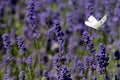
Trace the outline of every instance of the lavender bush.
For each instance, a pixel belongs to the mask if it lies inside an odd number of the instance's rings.
[[[120,0],[0,0],[0,80],[120,80],[120,22]],[[100,29],[98,30],[85,25],[85,21],[88,20],[89,16],[93,15],[99,21],[106,13],[107,15],[107,19]]]

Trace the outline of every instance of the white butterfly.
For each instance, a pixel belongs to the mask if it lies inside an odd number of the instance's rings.
[[[105,14],[103,18],[99,21],[92,15],[88,18],[88,21],[85,21],[85,25],[86,25],[95,29],[98,30],[100,29],[106,20],[107,18],[107,14]]]

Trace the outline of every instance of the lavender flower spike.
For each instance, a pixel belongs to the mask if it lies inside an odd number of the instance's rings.
[[[85,68],[83,63],[79,60],[77,62],[78,72],[79,70],[79,76],[81,77],[85,76],[84,75]]]
[[[85,44],[86,42],[87,48],[90,52],[91,54],[95,54],[96,53],[96,49],[94,47],[94,43],[93,45],[91,38],[90,40],[90,36],[87,31],[84,31],[83,33],[83,37]]]
[[[35,7],[36,3],[35,5],[35,0],[29,0],[27,5],[27,9],[26,14],[28,18],[29,22],[29,27],[33,34],[32,33],[32,37],[37,39],[40,38],[40,34],[38,32],[38,22],[37,15],[38,17],[37,12],[36,8],[35,10],[36,5]]]
[[[2,36],[4,47],[4,48],[9,49],[10,49],[11,51],[12,47],[10,43],[10,38],[8,34],[6,33],[5,32]]]
[[[106,49],[104,44],[100,44],[99,48],[101,49],[99,51],[96,55],[96,57],[98,65],[98,70],[99,74],[104,74],[106,71],[106,67],[107,67],[109,63],[108,64],[109,56],[106,52]],[[107,78],[107,75],[106,76]]]
[[[4,79],[2,80],[10,80],[9,74],[4,74]]]
[[[53,25],[53,27],[55,31],[55,33],[57,37],[58,42],[60,46],[59,45],[60,49],[60,52],[63,56],[64,52],[64,39],[63,38],[64,34],[61,28],[60,23],[58,20],[54,20]]]
[[[25,80],[25,76],[24,71],[21,71],[19,74],[19,80]]]
[[[59,80],[72,80],[72,79],[69,73],[68,67],[66,65],[62,65],[61,72],[59,76]]]
[[[60,59],[59,55],[55,55],[53,58],[53,63],[58,73],[60,70]]]
[[[35,8],[35,1],[33,0],[29,0],[27,6],[27,10],[26,15],[28,16],[31,26],[30,26],[32,30],[35,30],[37,27],[38,22],[37,19],[37,14]]]
[[[20,54],[24,54],[27,49],[26,48],[24,44],[24,39],[20,36],[18,36],[17,39],[18,48],[20,49]]]
[[[32,64],[32,55],[28,56],[28,57],[25,61],[27,65],[27,67],[26,67],[28,71],[31,70]]]
[[[43,74],[45,78],[45,80],[50,80],[49,77],[47,70],[45,70],[44,69]]]

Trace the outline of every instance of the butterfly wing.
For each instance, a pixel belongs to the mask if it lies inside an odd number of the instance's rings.
[[[89,21],[85,21],[85,25],[90,26],[88,27],[93,27],[93,26]]]
[[[96,18],[92,15],[88,18],[88,20],[90,23],[94,23],[94,24],[98,22]]]
[[[98,22],[93,28],[98,30],[99,29],[100,29],[106,20],[107,19],[107,15],[108,14],[104,15],[104,17],[99,21]]]
[[[101,25],[105,24],[104,23],[107,19],[107,14],[103,15],[105,16],[100,20]]]
[[[91,15],[88,19],[88,21],[85,21],[85,24],[88,26],[93,28],[98,22],[95,18],[95,17]]]

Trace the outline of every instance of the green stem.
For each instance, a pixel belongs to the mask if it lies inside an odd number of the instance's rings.
[[[118,66],[119,64],[119,60],[117,60],[117,64]],[[118,71],[118,67],[119,68],[117,65],[117,72]],[[119,79],[119,75],[117,75],[118,77]]]
[[[106,77],[108,77],[107,70],[105,66],[105,73]]]
[[[86,45],[85,48],[82,53],[81,58],[82,58],[86,51]]]

